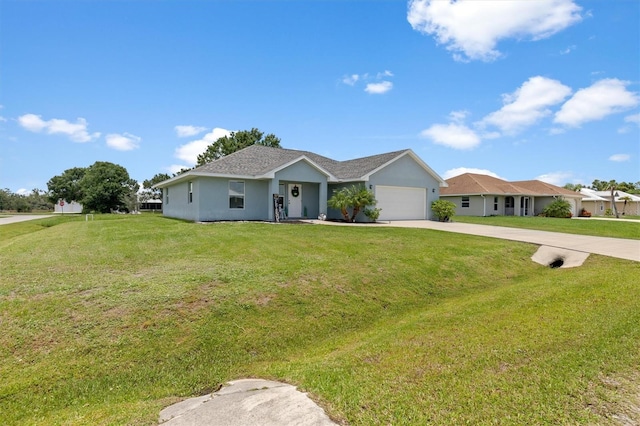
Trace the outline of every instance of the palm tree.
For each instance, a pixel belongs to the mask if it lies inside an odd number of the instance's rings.
[[[628,202],[628,201],[632,201],[632,198],[629,196],[626,196],[622,197],[618,200],[623,200],[624,202],[622,214],[624,217],[625,213],[626,206]]]
[[[358,187],[354,185],[349,190],[351,197],[351,203],[353,207],[351,218],[351,222],[354,222],[356,217],[358,213],[366,207],[371,205],[375,205],[377,202],[373,193],[373,192],[367,189],[363,186]]]
[[[348,188],[345,187],[340,190],[335,190],[333,195],[327,202],[328,206],[332,208],[338,209],[341,213],[344,220],[348,222],[350,220],[349,213],[347,209],[350,205],[350,199],[348,191]]]
[[[358,213],[368,206],[377,204],[373,192],[360,185],[353,185],[350,187],[345,187],[339,190],[334,190],[333,196],[329,199],[327,203],[329,207],[340,210],[343,219],[348,222],[354,222]],[[353,209],[350,216],[348,208],[349,208]]]

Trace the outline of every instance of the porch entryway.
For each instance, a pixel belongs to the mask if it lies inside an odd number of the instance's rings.
[[[288,195],[287,199],[288,207],[287,212],[288,217],[293,218],[299,218],[303,216],[302,205],[302,190],[303,186],[299,183],[288,183]]]

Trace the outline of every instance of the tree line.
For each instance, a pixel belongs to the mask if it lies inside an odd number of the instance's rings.
[[[587,185],[567,183],[563,188],[578,192],[582,188],[592,189],[598,191],[607,191],[612,189],[617,190],[631,194],[640,194],[640,181],[635,183],[629,182],[617,182],[616,180],[602,181],[597,179],[592,182],[591,186]]]

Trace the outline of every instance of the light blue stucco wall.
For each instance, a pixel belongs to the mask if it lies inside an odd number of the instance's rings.
[[[199,221],[234,220],[268,220],[270,203],[269,202],[268,192],[269,184],[267,180],[234,179],[222,178],[201,178],[198,192],[199,206]],[[244,205],[244,209],[235,209],[229,208],[229,181],[239,181],[244,182],[245,186]]]
[[[426,204],[427,219],[431,219],[434,216],[430,206],[432,202],[438,200],[440,195],[439,186],[439,181],[429,173],[409,155],[405,155],[382,169],[371,175],[367,185],[368,188],[370,184],[375,191],[375,185],[426,188],[427,195]]]
[[[163,215],[170,217],[188,220],[197,220],[197,211],[193,203],[188,203],[188,181],[183,181],[163,189]],[[194,192],[197,186],[197,182],[194,182]]]
[[[267,180],[230,179],[226,178],[195,177],[192,181],[183,181],[164,189],[164,204],[163,215],[171,217],[196,221],[237,220],[268,220],[269,210],[268,190],[269,184]],[[245,182],[244,209],[229,209],[229,184],[231,180]],[[188,182],[193,182],[193,201],[189,204],[188,193]],[[167,192],[169,200],[167,204]]]

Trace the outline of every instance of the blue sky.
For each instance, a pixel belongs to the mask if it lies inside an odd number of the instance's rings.
[[[0,187],[16,192],[44,189],[49,179],[72,167],[87,167],[99,160],[124,165],[131,177],[140,181],[192,165],[208,144],[229,131],[255,128],[280,136],[284,148],[308,150],[340,160],[410,148],[444,178],[469,170],[481,171],[509,180],[539,179],[561,185],[599,180],[640,181],[640,3],[636,0],[458,0],[390,0],[162,0],[44,0],[38,1],[2,0],[0,10]]]

